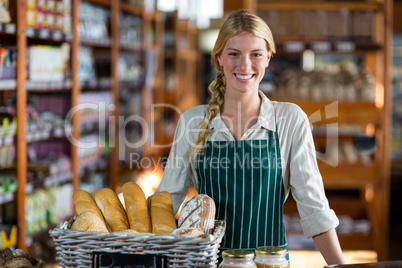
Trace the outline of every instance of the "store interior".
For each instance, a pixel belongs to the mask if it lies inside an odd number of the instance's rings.
[[[329,203],[341,221],[336,230],[347,260],[352,263],[387,261],[402,259],[402,94],[402,0],[309,1],[237,0],[204,1],[183,0],[7,0],[0,2],[0,212],[1,248],[18,248],[46,261],[50,267],[57,267],[57,251],[48,231],[73,217],[75,212],[71,196],[76,189],[83,189],[91,193],[106,187],[120,193],[124,182],[132,181],[140,184],[146,196],[152,195],[160,182],[173,139],[178,117],[188,109],[209,102],[208,86],[216,74],[210,60],[210,54],[220,26],[227,13],[246,8],[264,19],[273,32],[277,48],[260,86],[260,90],[270,99],[295,103],[307,114],[312,127],[318,164]],[[303,236],[295,202],[290,196],[284,207],[286,229],[295,267],[323,267],[324,263],[312,240]],[[188,196],[196,194],[195,189],[190,189]]]

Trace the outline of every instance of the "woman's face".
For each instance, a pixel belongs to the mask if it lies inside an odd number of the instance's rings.
[[[270,57],[270,53],[268,53],[265,40],[263,38],[257,37],[252,34],[247,32],[243,32],[228,39],[222,52],[218,57],[219,64],[223,67],[224,74],[226,78],[226,92],[235,91],[239,93],[245,93],[259,89],[259,84],[263,77],[265,72],[265,68],[268,67]]]

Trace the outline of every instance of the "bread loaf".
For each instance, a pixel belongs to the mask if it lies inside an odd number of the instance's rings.
[[[172,232],[172,234],[185,236],[190,237],[194,237],[192,238],[198,237],[202,237],[204,234],[205,233],[201,230],[197,228],[178,228]]]
[[[126,213],[123,206],[118,197],[116,193],[112,190],[107,188],[96,190],[95,195],[95,200],[105,219],[111,232],[118,232],[123,231],[129,229],[129,225]]]
[[[84,190],[78,190],[74,192],[72,197],[78,216],[72,226],[72,230],[83,231],[91,231],[108,232],[107,226],[102,214],[95,201],[91,194]]]
[[[76,219],[72,225],[71,229],[73,230],[80,231],[88,231],[105,232],[109,232],[102,217],[102,219],[101,219],[95,214],[91,212],[82,212]]]
[[[166,191],[162,191],[152,196],[151,203],[151,213],[152,229],[152,233],[159,234],[166,233],[170,233],[177,228],[175,218],[172,201],[170,194]]]
[[[91,194],[84,190],[79,190],[75,191],[72,198],[75,205],[75,209],[76,209],[78,215],[79,215],[85,212],[90,212],[96,215],[103,221],[103,216],[94,199]]]
[[[152,233],[151,220],[148,210],[147,203],[145,195],[143,191],[139,185],[133,182],[126,182],[122,187],[123,196],[130,229],[134,230],[140,233]]]
[[[210,234],[213,230],[215,219],[215,204],[212,198],[204,194],[201,194],[190,197],[183,202],[178,222],[178,228],[197,228],[201,230],[206,234]]]

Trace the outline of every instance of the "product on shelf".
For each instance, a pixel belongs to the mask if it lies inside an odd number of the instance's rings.
[[[31,236],[37,233],[45,230],[51,225],[55,225],[69,217],[71,217],[73,213],[72,208],[72,202],[69,197],[66,200],[66,196],[71,196],[72,188],[72,184],[65,184],[60,186],[56,185],[48,188],[44,188],[36,190],[26,196],[25,215],[27,230],[27,235]]]
[[[84,1],[81,4],[80,24],[78,28],[79,33],[81,38],[91,40],[106,40],[110,39],[110,35],[108,30],[109,28],[110,12],[111,11],[107,9]]]
[[[9,10],[9,0],[4,0],[0,1],[0,23],[9,23],[11,20],[11,16]]]
[[[33,0],[29,0],[27,3],[26,19],[27,27],[43,30],[44,29],[51,31],[57,31],[67,33],[65,34],[71,33],[71,0],[46,0],[48,1],[40,0],[37,1]]]
[[[139,60],[139,55],[134,54],[130,53],[126,53],[122,52],[119,59],[118,65],[119,73],[119,77],[121,81],[128,81],[135,85],[141,85],[142,79],[144,76],[144,70]]]
[[[140,48],[142,47],[143,39],[143,22],[141,18],[137,16],[130,15],[123,13],[121,14],[119,31],[120,45],[121,45],[134,48]]]
[[[15,79],[16,77],[16,70],[17,54],[15,48],[8,48],[0,47],[0,79]]]
[[[373,28],[366,25],[372,25],[374,15],[372,11],[352,11],[347,9],[333,10],[263,10],[258,10],[258,15],[265,20],[275,36],[277,41],[281,42],[302,40],[309,41],[320,41],[324,40],[333,41],[351,40],[358,41],[373,41]],[[315,28],[310,26],[315,24]]]
[[[80,55],[79,68],[78,74],[80,79],[80,81],[87,81],[96,78],[95,63],[94,57],[93,55],[92,48],[82,46],[79,51]]]
[[[363,101],[374,102],[374,79],[372,75],[362,72],[357,74],[346,71],[341,71],[334,73],[330,73],[322,71],[315,71],[309,72],[301,70],[290,69],[283,72],[278,78],[277,89],[272,94],[274,98],[289,99],[311,100],[320,101],[318,100]]]
[[[29,47],[28,58],[28,76],[31,81],[48,82],[61,82],[65,79],[65,75],[67,71],[67,64],[65,63],[69,61],[69,53],[65,51],[65,46],[54,46],[37,45]]]

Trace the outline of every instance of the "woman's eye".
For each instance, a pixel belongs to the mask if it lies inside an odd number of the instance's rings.
[[[252,56],[255,57],[260,57],[263,55],[260,53],[253,53]]]
[[[230,56],[238,56],[238,53],[234,52],[230,52],[229,55]]]

